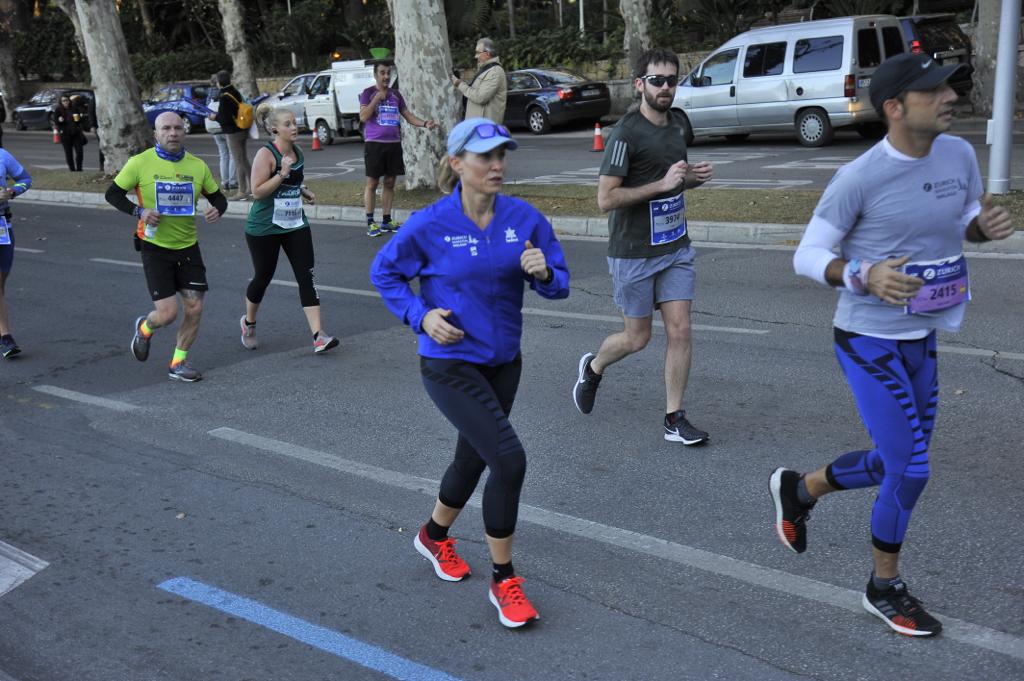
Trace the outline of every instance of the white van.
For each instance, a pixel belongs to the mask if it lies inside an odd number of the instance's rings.
[[[884,128],[871,104],[868,90],[873,72],[886,58],[905,51],[905,42],[898,18],[888,15],[870,15],[794,23],[751,30],[737,36],[718,48],[679,83],[672,107],[684,111],[689,124],[688,143],[696,136],[723,135],[733,141],[741,141],[751,133],[795,131],[801,144],[816,148],[830,143],[836,128],[854,126],[866,139],[884,135]]]
[[[359,109],[359,95],[365,89],[375,84],[372,60],[333,61],[331,69],[320,72],[311,83],[307,100],[305,104],[306,123],[317,135],[321,144],[326,145],[332,144],[335,136],[343,137],[360,132]]]

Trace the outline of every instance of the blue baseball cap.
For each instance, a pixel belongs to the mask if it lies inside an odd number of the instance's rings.
[[[468,151],[476,153],[486,153],[504,144],[509,150],[516,150],[518,145],[504,126],[500,125],[489,119],[481,117],[467,119],[456,125],[449,134],[447,142],[447,149],[449,156],[455,156],[464,151]]]

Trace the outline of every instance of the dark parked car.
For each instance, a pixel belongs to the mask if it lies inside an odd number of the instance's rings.
[[[62,95],[85,97],[89,102],[88,107],[90,111],[94,109],[94,94],[92,90],[82,89],[56,88],[50,88],[39,91],[27,102],[16,107],[13,114],[13,121],[16,129],[23,130],[28,128],[45,129],[50,129],[54,127],[54,112]]]
[[[910,51],[927,54],[943,64],[961,63],[967,66],[948,81],[958,95],[963,96],[969,93],[973,86],[972,76],[973,72],[971,45],[970,40],[957,24],[954,14],[930,14],[901,17],[900,22]]]
[[[571,121],[597,122],[610,111],[611,102],[608,87],[604,83],[587,80],[573,73],[552,69],[526,69],[507,73],[508,92],[504,123],[507,127],[526,126],[534,135],[548,132],[552,126],[564,124]]]
[[[197,82],[183,82],[168,84],[156,90],[150,99],[143,103],[143,110],[148,121],[151,126],[155,124],[155,119],[162,113],[169,111],[175,112],[182,116],[186,134],[203,129],[206,121],[206,103],[210,86],[208,82],[195,81]]]

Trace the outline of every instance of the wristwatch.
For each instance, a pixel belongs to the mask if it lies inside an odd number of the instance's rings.
[[[143,214],[144,210],[141,206],[136,206],[134,210],[134,217],[141,219]]]
[[[845,267],[843,275],[844,283],[849,291],[856,295],[868,295],[867,278],[868,272],[873,264],[856,258],[850,260]]]

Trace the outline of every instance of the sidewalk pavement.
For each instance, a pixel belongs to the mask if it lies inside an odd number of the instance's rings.
[[[806,224],[783,224],[689,221],[688,230],[691,237],[698,244],[702,242],[796,247]],[[41,190],[32,189],[17,200],[49,204],[102,207],[108,207],[103,194],[92,192]],[[608,238],[607,217],[567,216],[547,216],[558,234]],[[318,205],[305,207],[307,217],[311,220],[353,223],[365,230],[365,214],[363,206],[345,206]],[[964,243],[964,252],[1024,254],[1024,231],[1019,231],[1008,239],[984,244]],[[229,202],[228,215],[244,216],[248,213],[252,202]],[[404,222],[414,211],[403,209],[396,209],[391,212],[397,221]]]

